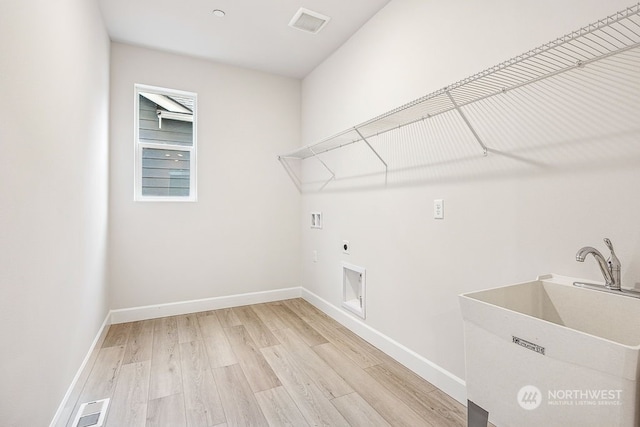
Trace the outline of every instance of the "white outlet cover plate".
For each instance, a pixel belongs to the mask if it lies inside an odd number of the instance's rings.
[[[434,202],[434,219],[444,219],[444,203],[443,199],[435,199]]]
[[[322,229],[322,212],[311,212],[311,228]]]
[[[348,240],[343,240],[342,243],[342,252],[345,254],[349,254],[350,248],[350,244]]]

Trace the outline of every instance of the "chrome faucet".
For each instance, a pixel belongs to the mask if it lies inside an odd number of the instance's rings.
[[[610,239],[605,238],[604,241],[610,251],[610,256],[606,261],[602,254],[596,249],[589,246],[581,248],[576,255],[576,261],[583,262],[588,254],[592,254],[598,263],[605,280],[605,288],[612,290],[621,290],[621,265],[619,260],[615,253]]]

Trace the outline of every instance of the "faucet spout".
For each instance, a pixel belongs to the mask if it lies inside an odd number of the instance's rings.
[[[592,254],[596,260],[603,275],[605,280],[605,287],[611,290],[617,291],[621,290],[621,265],[620,261],[616,255],[611,240],[605,237],[604,241],[610,252],[610,257],[607,259],[595,248],[588,246],[581,248],[576,255],[576,260],[583,263],[587,255]]]
[[[609,269],[609,265],[603,255],[596,249],[588,246],[581,248],[576,255],[576,260],[583,263],[587,255],[591,254],[595,258],[604,277],[605,281],[605,285],[607,288],[611,288],[615,286],[613,277]]]

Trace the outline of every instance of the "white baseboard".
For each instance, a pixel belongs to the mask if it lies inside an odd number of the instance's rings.
[[[257,292],[210,298],[155,305],[144,306],[124,309],[111,310],[111,323],[114,324],[172,316],[247,305],[296,298],[301,297],[302,292],[302,288],[295,287],[268,291]]]
[[[60,420],[61,416],[67,408],[68,401],[72,394],[88,363],[91,358],[96,347],[101,344],[111,323],[111,313],[109,312],[106,316],[84,359],[76,373],[61,402],[50,424],[50,427],[55,427]],[[67,414],[68,417],[71,414]]]
[[[302,288],[302,297],[307,301],[337,321],[405,366],[461,403],[466,406],[467,402],[465,381],[387,336],[374,329],[365,323],[306,289]]]

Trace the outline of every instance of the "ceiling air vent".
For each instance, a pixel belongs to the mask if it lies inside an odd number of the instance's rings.
[[[301,7],[289,23],[290,26],[299,30],[315,34],[319,32],[328,22],[330,18],[321,14]]]

